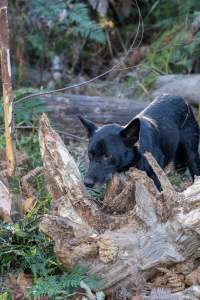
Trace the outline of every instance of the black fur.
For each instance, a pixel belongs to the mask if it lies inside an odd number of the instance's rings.
[[[199,136],[199,128],[192,111],[188,104],[180,97],[171,95],[164,95],[154,100],[151,104],[124,127],[117,124],[110,124],[99,128],[92,122],[82,117],[79,118],[88,131],[89,141],[88,151],[90,163],[89,168],[84,181],[86,186],[92,187],[96,184],[102,184],[110,180],[113,173],[124,171],[133,166],[139,169],[147,172],[148,176],[153,179],[158,189],[160,189],[160,183],[158,179],[144,156],[145,151],[151,152],[154,157],[163,169],[172,161],[188,167],[193,178],[196,175],[200,175],[200,160],[198,152]]]

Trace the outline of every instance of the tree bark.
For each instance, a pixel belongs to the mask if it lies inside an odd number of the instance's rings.
[[[3,87],[4,109],[4,115],[5,129],[6,143],[7,165],[7,172],[9,176],[13,175],[15,168],[15,162],[14,141],[13,137],[14,135],[14,131],[13,108],[13,97],[12,93],[11,72],[10,56],[9,39],[8,17],[7,14],[7,0],[1,0],[0,3],[0,53],[1,65],[2,83]]]
[[[53,124],[60,130],[65,130],[73,134],[84,134],[85,131],[82,125],[77,116],[80,114],[98,124],[102,124],[111,123],[115,122],[123,125],[129,122],[131,119],[148,105],[148,102],[143,102],[131,100],[108,97],[89,96],[81,95],[62,94],[57,96],[53,95],[47,95],[42,97],[46,104],[48,111],[48,115]]]
[[[89,266],[89,273],[97,275],[102,279],[95,290],[103,290],[108,294],[119,291],[122,287],[131,295],[128,299],[139,299],[160,300],[183,299],[198,300],[200,295],[200,283],[193,274],[197,268],[200,255],[200,179],[196,178],[195,183],[182,193],[176,192],[164,173],[150,154],[146,154],[147,159],[160,180],[163,191],[160,193],[156,188],[152,180],[143,172],[133,168],[125,174],[115,175],[108,187],[105,199],[105,207],[101,208],[92,200],[82,182],[81,176],[74,161],[59,136],[50,126],[47,117],[43,114],[40,125],[40,147],[46,176],[47,188],[52,196],[52,202],[50,214],[44,216],[39,228],[54,241],[54,252],[66,268],[71,268],[78,260],[81,264]],[[118,208],[120,201],[125,203]]]

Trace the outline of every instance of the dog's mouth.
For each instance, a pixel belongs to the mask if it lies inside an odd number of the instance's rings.
[[[110,173],[108,175],[102,178],[90,177],[85,177],[84,182],[85,186],[89,188],[95,188],[107,183],[112,179],[112,175],[114,174]]]

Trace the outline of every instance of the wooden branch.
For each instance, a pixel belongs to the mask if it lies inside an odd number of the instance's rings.
[[[13,138],[14,134],[14,130],[13,107],[13,97],[12,93],[11,72],[10,56],[9,39],[8,17],[7,14],[7,0],[1,0],[0,3],[0,56],[1,64],[2,84],[3,88],[4,108],[4,115],[5,129],[6,143],[7,165],[7,171],[9,176],[13,175],[15,168],[15,161],[14,142]]]

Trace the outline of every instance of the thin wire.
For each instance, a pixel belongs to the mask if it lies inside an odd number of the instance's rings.
[[[81,83],[76,84],[66,87],[58,89],[45,92],[42,92],[33,94],[23,97],[20,99],[14,102],[14,106],[15,105],[21,102],[26,99],[28,99],[39,96],[46,95],[50,94],[65,91],[74,88],[89,84],[90,83],[100,78],[101,78],[110,73],[113,71],[118,71],[118,69],[115,69],[118,67],[124,62],[128,55],[140,46],[142,42],[144,33],[144,25],[142,16],[140,8],[138,4],[137,0],[135,0],[135,2],[138,12],[138,24],[136,34],[132,43],[129,49],[126,54],[120,62],[116,64],[111,68],[103,73],[99,75]],[[139,35],[140,29],[141,26],[141,36],[138,44],[135,48],[134,45],[136,42]],[[125,71],[128,68],[124,68]],[[121,72],[124,69],[120,69]],[[135,67],[137,66],[132,66]]]
[[[53,129],[57,130],[55,131],[59,133],[67,136],[73,138],[83,141],[87,141],[87,139],[73,134],[65,131],[59,130],[57,128],[53,127]],[[15,129],[32,129],[39,130],[39,127],[33,126],[16,126]],[[1,129],[3,132],[4,128],[2,127],[0,127],[0,131]]]

